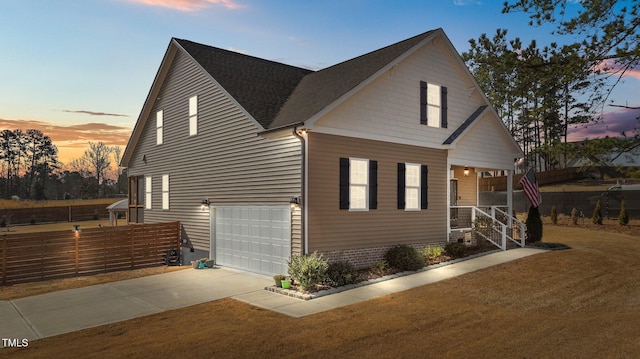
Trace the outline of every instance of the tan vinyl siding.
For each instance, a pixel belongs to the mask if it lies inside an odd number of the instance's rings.
[[[461,206],[477,206],[477,173],[475,172],[475,168],[469,168],[469,175],[465,177],[464,174],[464,167],[454,166],[454,176],[458,182],[458,199],[457,203]]]
[[[308,140],[309,150],[308,206],[309,210],[309,251],[331,251],[383,246],[406,243],[441,243],[446,241],[446,202],[447,194],[446,151],[398,144],[315,133],[310,132]],[[339,159],[342,157],[364,158],[378,161],[378,208],[367,211],[339,210]],[[429,209],[417,211],[408,211],[397,209],[397,166],[399,162],[420,163],[429,167],[428,188]]]
[[[159,222],[179,220],[184,226],[185,233],[195,248],[208,251],[210,244],[209,210],[201,210],[200,201],[207,197],[212,205],[229,204],[247,205],[256,204],[288,204],[291,197],[301,195],[301,145],[299,140],[292,136],[269,140],[256,135],[262,129],[241,110],[189,56],[179,50],[171,66],[133,153],[128,170],[129,176],[140,175],[153,176],[153,209],[145,211],[145,222]],[[198,95],[198,134],[189,136],[189,98]],[[170,210],[161,210],[161,179],[164,174],[169,174]],[[155,113],[163,110],[163,144],[156,145]],[[300,216],[293,216],[292,228],[299,228],[292,233],[292,248],[300,248]],[[146,163],[141,160],[146,155]]]

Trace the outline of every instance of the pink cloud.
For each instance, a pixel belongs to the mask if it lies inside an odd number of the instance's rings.
[[[640,132],[640,120],[636,117],[640,116],[640,110],[626,109],[611,111],[603,114],[603,119],[595,123],[591,123],[587,125],[579,125],[568,129],[568,141],[580,141],[586,139],[601,138],[606,136],[613,137],[620,137],[623,132],[628,136],[635,134]]]
[[[146,5],[164,7],[187,12],[196,11],[209,6],[212,4],[221,5],[228,9],[238,9],[244,6],[232,0],[127,0],[131,2],[140,3]]]
[[[599,70],[611,74],[620,72],[623,69],[620,63],[619,63],[614,60],[604,60],[597,65],[594,70]],[[640,79],[640,68],[631,68],[626,71],[625,76],[632,77],[636,79]]]
[[[67,162],[72,159],[80,157],[84,151],[88,146],[88,141],[97,142],[101,141],[110,146],[126,146],[133,128],[122,126],[118,126],[105,123],[89,123],[74,125],[64,126],[48,122],[36,120],[9,120],[0,118],[0,129],[20,129],[24,131],[28,129],[37,129],[43,132],[43,134],[50,137],[58,149],[58,154],[60,161]]]

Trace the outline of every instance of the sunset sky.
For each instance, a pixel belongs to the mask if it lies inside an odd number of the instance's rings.
[[[540,47],[554,41],[562,43],[564,39],[550,36],[551,27],[530,28],[526,14],[501,14],[503,0],[340,0],[308,1],[208,0],[0,0],[0,129],[35,128],[50,136],[58,147],[60,160],[65,163],[80,156],[90,141],[102,141],[109,145],[125,146],[171,37],[182,38],[259,57],[315,70],[323,68],[435,28],[442,27],[460,53],[469,49],[468,40],[486,33],[491,36],[499,28],[508,28],[509,38],[520,37],[526,45],[534,37]],[[605,107],[603,124],[573,130],[571,139],[576,140],[605,134],[614,135],[637,128],[639,111]],[[610,98],[618,104],[640,107],[640,72],[636,71],[619,86]]]

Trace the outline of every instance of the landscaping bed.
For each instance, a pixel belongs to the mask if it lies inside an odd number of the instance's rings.
[[[402,270],[389,265],[384,262],[379,263],[368,268],[359,269],[352,283],[344,285],[333,285],[326,281],[320,284],[317,284],[307,290],[303,290],[299,284],[292,280],[290,289],[285,289],[275,285],[265,287],[265,290],[299,299],[308,300],[384,281],[436,268],[488,254],[500,251],[493,245],[482,240],[478,246],[465,247],[464,253],[455,256],[442,250],[441,254],[433,256],[426,256],[424,259],[424,266],[416,270]]]

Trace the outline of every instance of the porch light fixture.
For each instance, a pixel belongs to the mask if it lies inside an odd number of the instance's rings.
[[[296,196],[292,197],[291,196],[290,202],[291,208],[295,208],[295,207],[300,205],[301,199],[300,201],[300,197]]]
[[[469,167],[467,166],[464,167],[464,172],[463,172],[465,177],[468,177],[469,175]]]
[[[210,204],[208,198],[207,200],[206,198],[201,200],[201,210],[204,211],[209,205]]]

